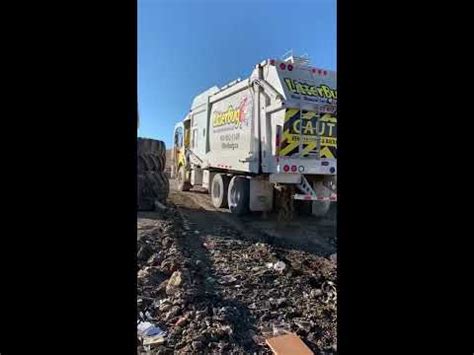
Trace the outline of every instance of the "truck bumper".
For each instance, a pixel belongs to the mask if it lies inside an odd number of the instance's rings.
[[[281,173],[277,173],[275,174],[270,174],[269,177],[269,181],[272,183],[293,184],[297,184],[301,183],[302,175],[297,173],[295,174]]]
[[[277,173],[292,174],[317,175],[336,175],[337,171],[337,163],[336,159],[320,159],[298,158],[284,157],[280,157],[276,159],[276,163],[275,167]]]
[[[321,201],[337,201],[337,195],[335,194],[330,195],[332,196],[326,197],[319,197],[308,194],[296,194],[292,197],[296,200],[302,200]]]

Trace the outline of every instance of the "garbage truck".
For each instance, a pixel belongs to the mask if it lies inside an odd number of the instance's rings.
[[[312,66],[308,57],[300,57],[292,55],[278,59],[267,59],[257,64],[246,80],[237,79],[222,87],[213,86],[195,97],[187,116],[175,125],[173,136],[172,167],[171,176],[177,179],[178,190],[185,191],[197,186],[210,194],[213,205],[217,208],[227,208],[234,214],[241,215],[251,211],[270,211],[278,208],[280,215],[291,216],[297,204],[316,216],[324,216],[337,200],[336,180],[337,172],[337,104],[336,72]]]

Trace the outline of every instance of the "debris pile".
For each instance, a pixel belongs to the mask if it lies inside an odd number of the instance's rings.
[[[144,228],[139,226],[137,292],[138,319],[137,336],[141,344],[137,353],[169,354],[178,353],[247,353],[272,354],[266,341],[269,337],[290,333],[297,334],[314,353],[336,353],[336,311],[337,303],[336,280],[336,266],[333,261],[305,252],[256,241],[229,227],[218,226],[213,233],[196,233],[191,230],[187,222],[172,205],[153,214],[153,222]]]

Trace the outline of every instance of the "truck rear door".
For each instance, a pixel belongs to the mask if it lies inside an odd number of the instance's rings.
[[[314,111],[303,110],[296,108],[287,108],[285,114],[280,141],[279,156],[296,157],[314,157],[318,159],[323,158],[336,158],[337,138],[337,121],[336,114],[328,113],[318,113]]]

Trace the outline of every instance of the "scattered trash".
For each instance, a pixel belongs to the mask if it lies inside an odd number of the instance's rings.
[[[294,323],[301,329],[309,333],[312,326],[311,322],[304,320],[295,320]]]
[[[237,281],[237,278],[231,275],[226,275],[221,277],[222,281],[219,283],[224,284],[229,284],[234,282]]]
[[[286,264],[282,261],[280,261],[276,262],[273,266],[273,269],[279,272],[281,272],[286,268]]]
[[[189,315],[188,313],[187,315],[186,315],[182,317],[176,322],[175,326],[181,326],[186,325],[184,324],[188,321]]]
[[[272,332],[273,336],[277,336],[290,333],[290,328],[289,324],[281,323],[279,324],[273,324],[272,327]]]
[[[267,339],[266,338],[266,342],[275,355],[294,355],[296,354],[301,355],[315,355],[308,347],[301,339],[301,338],[294,334],[287,334],[283,335]]]
[[[337,290],[334,282],[330,281],[326,281],[321,285],[321,290],[324,295],[323,301],[324,303],[328,303],[333,302],[331,303],[336,303],[337,299]]]
[[[283,305],[287,302],[287,298],[283,298],[285,297],[281,298],[280,298],[276,300],[276,302],[277,306],[281,306]]]
[[[155,320],[155,319],[148,310],[147,312],[146,310],[145,315],[146,319],[151,320]]]
[[[137,254],[137,258],[139,262],[143,262],[147,260],[153,253],[153,251],[151,247],[147,244],[143,244],[138,250]]]
[[[206,249],[211,250],[215,248],[215,243],[213,242],[209,242],[207,241],[203,243],[203,245]]]
[[[147,270],[145,269],[140,269],[137,274],[137,278],[140,279],[146,278],[145,277],[149,274]]]
[[[173,290],[181,285],[183,281],[182,279],[182,275],[180,271],[175,271],[173,273],[168,281],[166,288],[166,292],[168,295],[174,292]]]
[[[137,326],[137,334],[141,337],[146,337],[165,334],[165,332],[158,327],[149,322],[140,322]]]
[[[190,224],[185,236],[179,211],[171,203],[152,220],[145,218],[138,221],[139,234],[137,250],[142,250],[143,258],[138,261],[137,306],[137,317],[141,322],[140,328],[144,334],[139,339],[137,354],[150,353],[164,354],[173,353],[271,354],[265,339],[296,333],[313,352],[329,351],[336,342],[336,264],[326,257],[253,239],[233,227],[214,225],[207,228],[199,224]],[[140,223],[146,223],[146,228],[140,230]],[[194,232],[198,227],[200,236],[195,236]]]
[[[265,344],[265,338],[262,336],[254,335],[252,338],[252,339],[256,344],[260,346],[264,346]]]
[[[146,346],[160,345],[164,343],[166,340],[165,336],[160,334],[157,335],[144,337],[143,340],[143,345]]]

